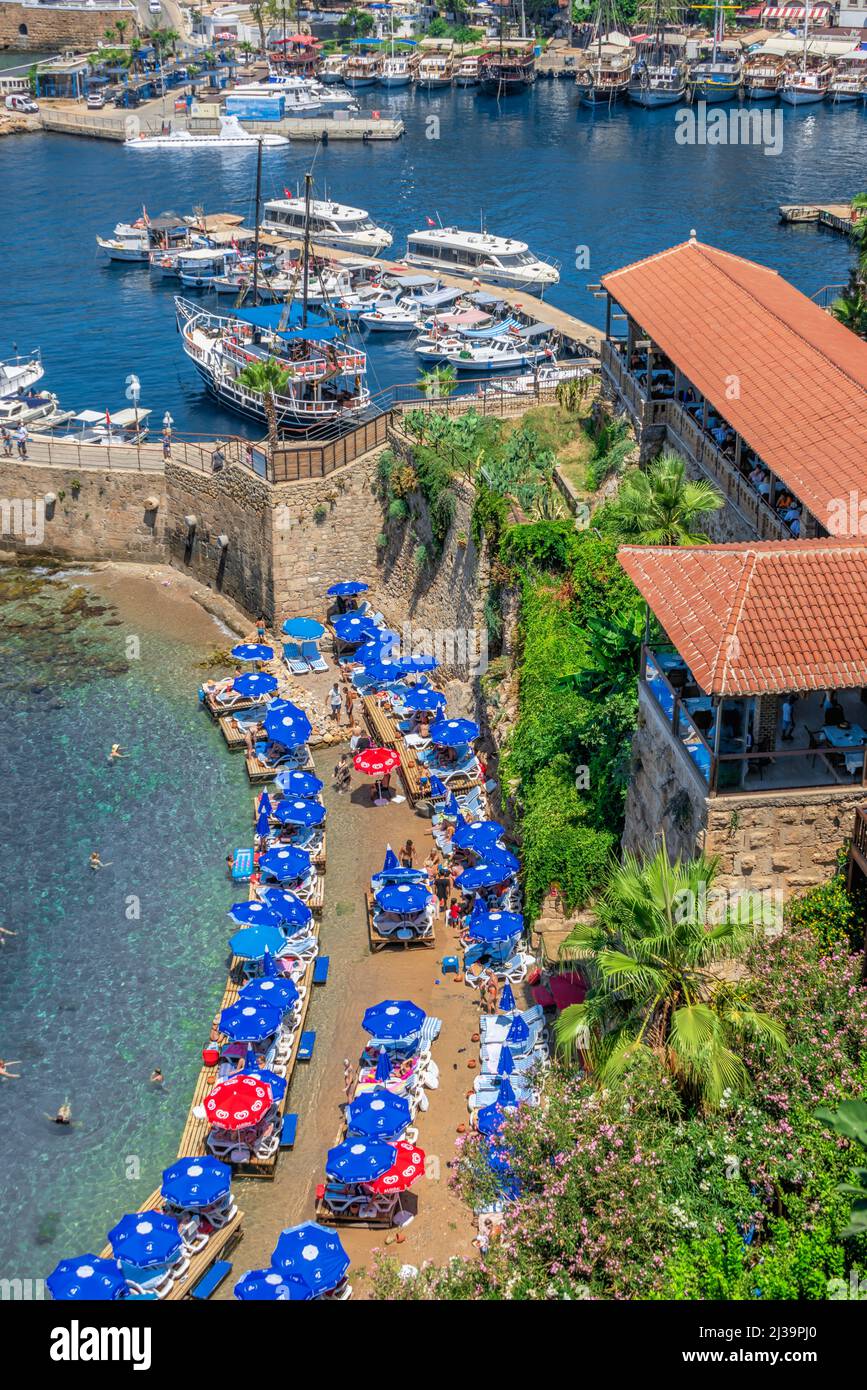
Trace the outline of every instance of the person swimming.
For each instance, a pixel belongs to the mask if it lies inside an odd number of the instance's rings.
[[[52,1122],[57,1124],[66,1126],[71,1125],[72,1121],[71,1105],[66,1098],[59,1108]]]
[[[165,1079],[161,1070],[157,1065],[153,1070],[150,1076],[150,1083],[154,1085],[162,1085]]]
[[[113,743],[109,755],[109,761],[114,761],[129,756],[120,744]]]

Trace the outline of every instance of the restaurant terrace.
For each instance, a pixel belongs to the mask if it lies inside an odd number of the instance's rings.
[[[829,786],[867,785],[867,543],[821,539],[816,540],[679,547],[622,547],[619,560],[647,603],[648,617],[640,671],[640,701],[649,701],[666,724],[669,738],[706,787],[705,795]]]
[[[726,495],[726,540],[768,540],[864,534],[859,500],[867,497],[867,344],[769,268],[699,242],[693,234],[687,242],[602,277],[607,298],[606,339],[602,348],[603,389],[631,416],[645,450],[668,443]],[[625,335],[611,336],[614,317],[625,321]]]

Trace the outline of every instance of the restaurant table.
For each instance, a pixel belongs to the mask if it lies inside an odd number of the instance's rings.
[[[823,730],[827,744],[835,748],[843,749],[850,748],[861,748],[867,741],[867,733],[856,723],[846,729],[833,725],[826,725]],[[863,752],[859,751],[856,755],[846,754],[845,761],[847,772],[852,773],[858,772],[863,764]]]

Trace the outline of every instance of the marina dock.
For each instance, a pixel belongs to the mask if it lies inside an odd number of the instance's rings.
[[[849,236],[853,223],[857,220],[849,200],[837,202],[828,202],[820,204],[808,204],[780,205],[779,216],[782,223],[790,225],[806,223],[815,223]]]
[[[69,104],[52,108],[45,103],[40,110],[41,127],[46,131],[124,142],[130,135],[130,121],[143,134],[159,134],[163,120],[171,120],[174,128],[204,134],[218,132],[219,122],[164,114],[158,101],[159,110],[148,112],[147,105],[127,112],[116,110],[101,112],[71,109]],[[293,142],[310,142],[353,141],[366,143],[398,140],[406,133],[403,120],[361,113],[344,118],[341,112],[329,117],[287,118],[278,122],[241,122],[250,133],[277,134],[287,137]]]

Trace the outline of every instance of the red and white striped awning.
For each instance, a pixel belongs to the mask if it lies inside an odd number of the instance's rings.
[[[798,20],[803,21],[804,15],[804,5],[794,6],[765,6],[762,17],[766,19],[775,19]],[[830,8],[827,4],[810,7],[809,14],[809,19],[819,19],[827,17]]]

